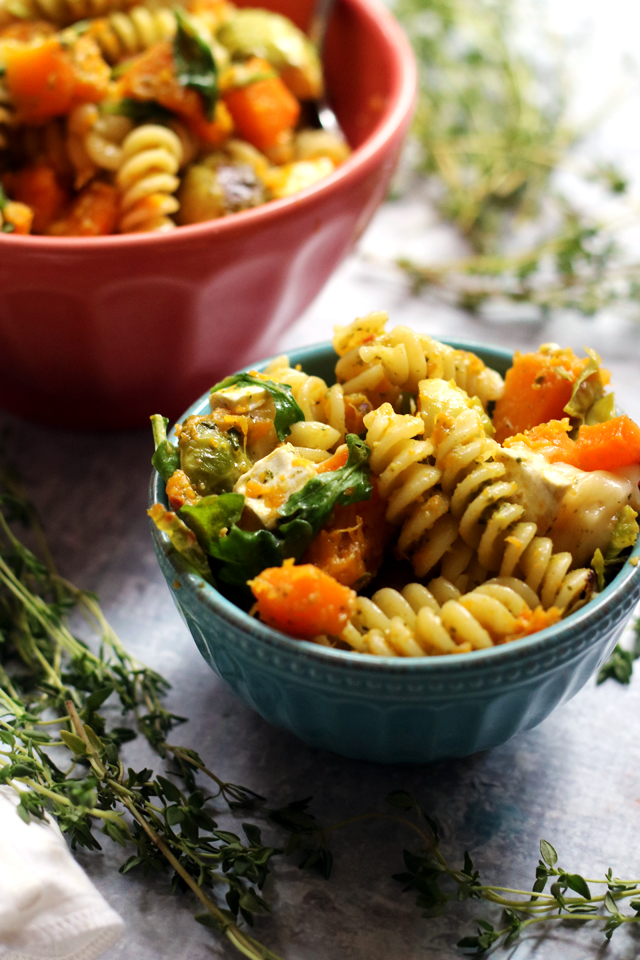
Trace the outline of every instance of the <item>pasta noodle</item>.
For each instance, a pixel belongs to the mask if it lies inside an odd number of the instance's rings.
[[[102,16],[112,11],[125,9],[132,4],[130,0],[86,0],[2,0],[0,7],[0,26],[13,22],[17,19],[24,20],[31,20],[44,19],[58,25],[69,24],[79,20],[84,20],[91,17]]]
[[[359,597],[356,602],[356,612],[339,638],[357,652],[377,655],[415,657],[459,653],[488,648],[526,634],[528,625],[533,618],[533,610],[512,583],[496,580],[487,583],[463,595],[452,584],[445,582],[435,585],[436,594],[419,583],[408,584],[401,592],[390,588],[384,588],[376,592],[371,599]],[[559,619],[559,611],[555,611],[545,618],[549,625]],[[534,602],[538,599],[532,594]]]
[[[99,236],[117,232],[166,230],[219,218],[297,193],[333,172],[351,151],[340,135],[306,129],[302,100],[321,96],[324,88],[318,51],[288,18],[267,10],[239,8],[226,0],[184,0],[173,7],[157,0],[0,0],[0,180],[9,200],[31,206],[29,230],[44,236]],[[156,185],[130,181],[132,156],[123,156],[123,141],[138,128],[143,138],[161,127],[175,135],[156,145]],[[122,193],[122,212],[117,214],[118,186]]]
[[[172,10],[165,8],[150,10],[138,4],[126,12],[117,11],[102,19],[94,20],[89,27],[89,35],[95,40],[107,62],[113,65],[126,56],[132,56],[145,50],[160,41],[173,39],[176,31],[176,17]]]
[[[486,367],[479,357],[466,351],[455,349],[405,327],[396,327],[388,334],[383,332],[386,314],[378,313],[369,318],[355,320],[351,328],[340,328],[334,340],[335,349],[341,356],[336,366],[336,377],[343,385],[346,392],[364,391],[377,394],[384,399],[390,399],[402,392],[416,393],[419,382],[427,378],[452,379],[470,394],[477,397],[485,409],[489,402],[499,398],[503,383],[500,375]]]
[[[122,215],[119,228],[124,232],[166,230],[174,229],[176,225],[168,216],[179,208],[178,200],[172,195],[179,187],[179,179],[175,176],[182,159],[182,147],[179,139],[173,131],[159,125],[147,124],[135,129],[125,137],[122,146],[122,163],[118,170],[116,180],[122,192],[121,201]]]

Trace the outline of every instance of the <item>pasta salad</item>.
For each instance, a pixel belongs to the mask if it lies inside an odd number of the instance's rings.
[[[169,508],[155,503],[149,515],[192,569],[269,625],[291,636],[340,649],[385,656],[429,656],[470,652],[525,637],[555,623],[590,600],[622,564],[639,535],[640,427],[616,409],[608,373],[593,350],[583,359],[555,344],[543,344],[536,353],[516,354],[504,380],[477,356],[401,326],[386,332],[386,313],[374,313],[336,331],[333,343],[337,356],[334,385],[290,366],[287,356],[278,357],[263,370],[233,375],[212,388],[209,414],[189,417],[176,427],[177,444],[167,441],[165,419],[152,416],[156,449],[152,462],[165,481]]]
[[[238,8],[226,0],[183,0],[178,4],[121,0],[0,0],[0,231],[8,233],[59,236],[96,236],[117,233],[160,231],[222,217],[296,193],[330,174],[350,153],[342,136],[313,128],[305,117],[305,104],[323,95],[323,75],[316,48],[288,18],[259,8]]]

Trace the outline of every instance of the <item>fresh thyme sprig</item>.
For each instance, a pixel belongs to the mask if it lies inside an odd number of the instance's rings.
[[[168,733],[184,719],[169,712],[161,702],[169,683],[129,655],[104,617],[95,597],[66,582],[55,569],[38,519],[15,474],[3,466],[0,470],[0,783],[11,786],[19,795],[18,813],[25,821],[51,814],[75,846],[100,849],[99,832],[124,847],[134,848],[120,871],[173,868],[172,888],[192,891],[204,909],[195,919],[224,935],[240,953],[252,960],[279,960],[278,956],[238,926],[241,919],[252,925],[256,916],[270,911],[261,893],[273,857],[281,851],[264,843],[258,825],[243,823],[244,838],[219,828],[210,805],[219,798],[233,811],[254,807],[264,799],[250,789],[225,781],[209,770],[194,750],[167,742]],[[111,698],[134,719],[137,730],[160,756],[172,762],[167,776],[124,767],[119,748],[138,734],[129,727],[109,727],[100,707]],[[73,612],[82,615],[97,637],[97,654],[71,632],[67,617]],[[14,533],[15,521],[29,528],[40,549],[41,560]],[[206,776],[215,788],[208,794],[195,782],[198,775]]]
[[[620,196],[628,189],[624,176],[610,163],[577,170],[570,153],[580,138],[566,120],[566,84],[549,43],[544,65],[521,51],[516,38],[516,10],[514,0],[396,0],[395,9],[412,42],[419,66],[420,92],[413,130],[416,173],[428,177],[440,213],[470,243],[471,256],[445,264],[422,264],[406,258],[398,260],[415,290],[431,289],[462,308],[476,313],[492,302],[526,304],[542,316],[554,310],[571,309],[590,316],[613,303],[630,305],[637,316],[640,297],[640,264],[626,261],[619,244],[620,224],[602,224],[578,211],[556,188],[553,172],[570,168],[584,182],[597,182],[609,195]],[[523,249],[517,249],[518,230],[524,222],[534,223],[539,240]]]
[[[495,945],[510,946],[527,930],[540,924],[554,924],[558,921],[602,922],[601,931],[607,940],[622,925],[640,923],[640,879],[620,880],[609,869],[604,878],[592,879],[566,870],[558,865],[558,856],[553,846],[546,840],[540,840],[540,859],[536,868],[534,881],[530,890],[511,888],[484,883],[469,854],[465,850],[462,868],[454,868],[442,853],[438,826],[420,807],[414,798],[404,791],[397,791],[386,798],[392,805],[413,815],[414,826],[424,840],[424,847],[416,851],[404,851],[405,870],[394,877],[408,891],[417,894],[416,903],[425,918],[440,916],[451,901],[482,900],[502,908],[500,923],[496,926],[484,919],[479,919],[477,932],[461,939],[457,946],[478,958]],[[618,904],[627,900],[633,913],[624,913]],[[598,885],[603,891],[593,895],[589,885]]]
[[[636,618],[634,625],[635,638],[631,649],[627,649],[618,643],[610,657],[600,669],[597,676],[597,684],[599,685],[608,679],[613,679],[622,684],[629,684],[633,673],[634,663],[640,656],[640,618]]]

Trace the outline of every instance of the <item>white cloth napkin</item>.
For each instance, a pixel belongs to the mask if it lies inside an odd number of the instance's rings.
[[[57,825],[52,820],[40,821],[33,818],[27,825],[16,812],[18,798],[11,787],[3,786],[0,790],[0,960],[92,960],[117,943],[125,926],[116,912],[109,906],[71,855]]]

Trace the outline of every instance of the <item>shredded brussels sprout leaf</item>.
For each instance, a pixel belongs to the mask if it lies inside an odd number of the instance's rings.
[[[246,531],[238,527],[244,504],[244,497],[240,494],[229,493],[205,497],[195,504],[183,507],[179,512],[180,517],[194,533],[201,548],[216,561],[216,575],[225,582],[245,588],[247,582],[267,567],[280,566],[286,558],[300,559],[314,537],[337,504],[344,505],[369,499],[372,491],[368,464],[370,452],[368,446],[355,435],[349,434],[346,439],[349,452],[347,463],[341,468],[310,479],[301,490],[292,495],[280,510],[280,517],[276,530]]]

